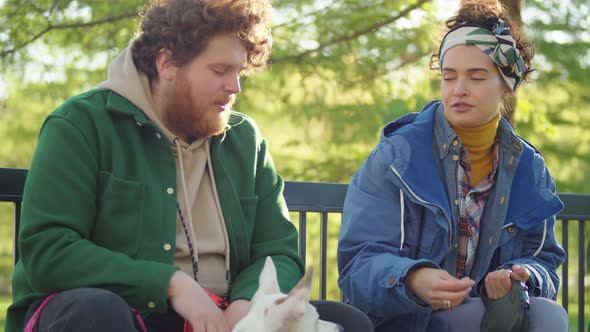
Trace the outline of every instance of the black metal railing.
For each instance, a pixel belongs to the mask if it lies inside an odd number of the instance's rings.
[[[306,260],[307,239],[310,232],[308,228],[310,214],[319,215],[319,299],[327,299],[327,276],[328,266],[335,268],[336,261],[328,261],[328,218],[330,214],[340,217],[342,210],[347,188],[347,184],[308,182],[292,182],[286,181],[284,195],[290,212],[298,214],[299,238],[299,251],[302,258]],[[558,300],[569,313],[570,296],[577,296],[577,331],[584,331],[585,325],[585,292],[584,278],[588,275],[586,258],[590,258],[590,246],[586,239],[586,223],[590,223],[590,194],[582,194],[560,193],[559,195],[565,205],[564,210],[558,215],[557,232],[561,232],[561,241],[566,252],[570,252],[570,244],[575,237],[570,236],[577,225],[577,249],[578,257],[577,262],[571,262],[568,257],[561,268],[562,284]],[[0,168],[0,202],[14,202],[14,223],[15,235],[18,234],[22,196],[27,169],[16,169]],[[571,268],[578,272],[574,284],[578,286],[575,291],[570,289],[569,277]],[[14,251],[15,263],[18,256],[17,237],[14,236]],[[590,316],[590,302],[587,310]]]
[[[558,300],[569,314],[570,296],[577,296],[577,331],[584,331],[586,310],[590,316],[590,303],[586,303],[584,279],[588,276],[587,267],[590,263],[590,245],[586,239],[586,223],[590,223],[590,194],[583,194],[559,193],[560,199],[564,202],[565,208],[557,217],[556,231],[562,233],[561,242],[569,257],[571,239],[573,238],[570,225],[577,226],[577,248],[578,258],[576,262],[571,262],[568,257],[561,268],[561,294]],[[326,299],[327,279],[326,273],[328,266],[326,259],[328,231],[327,226],[328,214],[341,214],[347,188],[347,184],[302,182],[286,182],[284,195],[288,204],[289,210],[298,214],[300,234],[299,243],[300,256],[305,259],[306,254],[309,214],[319,214],[320,222],[320,260],[319,264],[320,278],[320,299]],[[578,272],[575,280],[576,290],[570,290],[569,275],[572,266]]]

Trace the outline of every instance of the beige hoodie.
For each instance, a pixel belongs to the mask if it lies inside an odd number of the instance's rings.
[[[154,107],[148,77],[136,69],[130,49],[126,49],[118,55],[110,65],[108,71],[108,79],[99,86],[113,91],[123,96],[143,111],[159,128],[169,141],[176,160],[177,178],[177,192],[178,202],[184,218],[193,247],[195,259],[198,263],[198,281],[201,286],[218,295],[222,295],[227,291],[229,283],[229,245],[227,233],[215,185],[215,180],[210,167],[210,142],[208,138],[198,140],[189,144],[183,141],[172,133],[162,124]],[[188,274],[194,276],[189,246],[179,215],[177,214],[175,264]],[[164,244],[164,250],[171,250],[170,244]]]

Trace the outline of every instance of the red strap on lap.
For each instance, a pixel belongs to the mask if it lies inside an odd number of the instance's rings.
[[[228,306],[229,305],[228,301],[217,295],[205,289],[204,288],[205,291],[211,299],[221,310],[225,310]],[[184,325],[184,332],[193,332],[192,326],[190,324],[187,320],[185,320]]]
[[[24,332],[32,332],[37,320],[41,313],[43,309],[51,299],[57,295],[58,294],[57,292],[51,294],[43,300],[41,304],[37,309],[33,315],[29,320],[26,325],[24,329]]]

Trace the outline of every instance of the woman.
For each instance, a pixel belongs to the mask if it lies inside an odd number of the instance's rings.
[[[567,331],[567,314],[555,301],[560,279],[556,271],[565,258],[565,252],[555,239],[554,230],[555,216],[564,206],[555,194],[555,186],[541,155],[533,146],[517,136],[506,120],[501,117],[504,101],[512,97],[519,85],[532,71],[533,45],[522,40],[520,32],[500,7],[489,1],[463,2],[457,16],[447,20],[448,31],[433,58],[441,73],[441,101],[430,102],[420,113],[409,114],[385,126],[378,145],[352,179],[345,201],[338,253],[339,285],[350,302],[370,315],[378,331],[479,330],[486,308],[482,301],[503,301],[512,288],[512,279],[524,282],[531,298],[529,315],[533,331]]]

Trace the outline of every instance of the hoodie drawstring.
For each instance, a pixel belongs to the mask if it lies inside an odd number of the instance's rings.
[[[184,219],[184,215],[177,199],[177,208],[180,220],[182,224],[189,248],[189,252],[190,252],[193,270],[195,280],[197,280],[198,268],[198,254],[195,247],[193,246],[187,224]],[[182,189],[185,202],[185,206],[188,208],[189,206],[185,175],[183,166],[182,155],[182,150],[179,141],[178,137],[173,138],[173,143],[176,145],[180,172],[180,176]],[[190,224],[194,227],[192,220],[192,216],[190,213],[187,215]]]
[[[187,224],[185,221],[179,202],[177,200],[177,208],[178,212],[188,244],[195,281],[198,281],[198,254],[195,246],[193,246]],[[174,137],[173,142],[177,149],[178,161],[180,174],[180,178],[186,207],[189,208],[188,193],[182,157],[182,149],[178,137]],[[204,289],[212,300],[216,303],[219,308],[225,310],[229,304],[229,299],[231,291],[231,282],[229,282],[228,289],[222,298],[210,292],[206,289]],[[224,236],[226,243],[226,253],[225,257],[226,273],[226,280],[230,281],[229,264],[229,245],[225,231],[224,232]],[[194,226],[191,213],[188,213],[188,217],[190,224]],[[209,151],[207,151],[207,155],[209,156]]]

